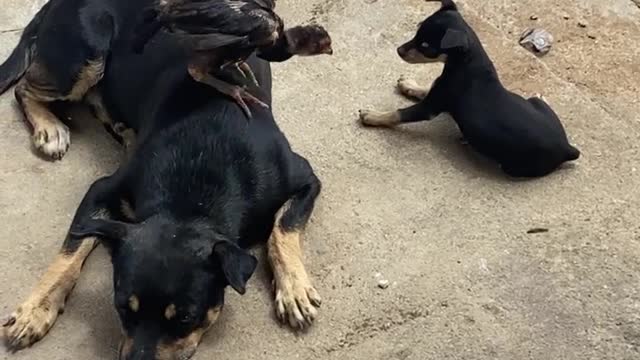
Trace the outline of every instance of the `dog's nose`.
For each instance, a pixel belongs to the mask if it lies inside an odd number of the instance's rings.
[[[403,58],[406,54],[407,51],[406,50],[404,46],[401,46],[397,48],[397,52],[400,57]]]

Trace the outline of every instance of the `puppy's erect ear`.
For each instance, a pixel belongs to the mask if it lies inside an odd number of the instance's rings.
[[[457,11],[457,7],[453,0],[425,0],[428,2],[433,2],[437,1],[441,2],[442,5],[441,10],[452,10]]]
[[[460,30],[451,29],[447,29],[446,32],[441,41],[441,49],[450,49],[459,48],[464,50],[468,49],[469,40],[467,34]]]
[[[246,285],[256,268],[258,262],[256,258],[245,250],[228,241],[218,241],[214,246],[213,251],[213,255],[220,264],[228,283],[234,290],[241,294],[246,293]]]
[[[103,241],[113,244],[114,242],[118,242],[125,238],[129,233],[133,225],[117,221],[102,219],[88,219],[73,225],[69,231],[70,237],[78,239],[93,236],[99,237]]]

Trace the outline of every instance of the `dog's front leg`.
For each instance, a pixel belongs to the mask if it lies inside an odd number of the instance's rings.
[[[309,182],[300,188],[299,192],[293,195],[277,213],[274,227],[268,243],[268,256],[274,276],[276,314],[281,321],[289,323],[292,327],[301,329],[312,323],[318,313],[316,309],[321,303],[321,298],[312,284],[304,265],[301,247],[301,239],[302,231],[308,220],[313,209],[315,200],[320,191],[320,183],[310,168],[306,165],[310,172],[308,176]]]
[[[53,325],[57,318],[64,308],[65,301],[78,280],[83,263],[95,247],[97,242],[95,238],[72,239],[68,234],[61,249],[56,257],[29,296],[3,323],[3,333],[6,345],[9,350],[15,351],[31,345],[43,338]],[[85,196],[78,209],[72,223],[72,228],[79,221],[87,217],[104,217],[109,215],[108,201],[113,199],[112,195],[116,185],[114,177],[106,177],[95,182]]]
[[[398,80],[397,84],[397,88],[400,93],[405,96],[411,99],[416,100],[422,100],[428,95],[429,91],[429,87],[425,87],[418,85],[416,81],[405,76],[401,76]]]
[[[417,104],[399,110],[387,112],[382,112],[370,110],[359,110],[359,119],[362,124],[366,126],[385,127],[392,127],[403,123],[407,123],[431,120],[442,112],[447,101],[446,94],[442,85],[439,77],[434,83],[431,89],[426,94],[426,89],[420,89],[421,94],[415,93],[411,95],[417,97],[424,96],[424,98]],[[400,82],[404,79],[401,78],[398,85],[402,90]],[[416,91],[419,89],[411,89]]]
[[[428,97],[421,102],[412,106],[394,111],[386,112],[381,112],[370,110],[360,110],[359,114],[361,123],[366,126],[385,127],[392,127],[403,123],[407,123],[431,120],[440,113],[431,105]]]

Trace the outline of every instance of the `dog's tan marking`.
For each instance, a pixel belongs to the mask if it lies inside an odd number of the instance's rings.
[[[208,310],[206,319],[197,329],[185,337],[171,343],[161,342],[156,348],[156,360],[188,359],[193,356],[203,336],[206,332],[217,320],[221,311],[221,306]]]
[[[4,325],[4,336],[9,347],[13,349],[20,349],[31,345],[44,337],[53,325],[59,313],[63,310],[66,299],[78,280],[83,263],[97,244],[97,238],[90,237],[83,240],[76,251],[72,253],[62,252],[58,254],[28,298],[18,308]]]
[[[69,94],[64,97],[64,100],[71,101],[78,101],[82,100],[89,90],[93,87],[103,78],[105,65],[104,60],[100,58],[95,60],[89,60],[79,73],[77,80]]]
[[[85,101],[93,110],[96,117],[103,125],[108,126],[112,128],[114,127],[114,122],[106,109],[102,96],[97,89],[92,89],[85,95]]]
[[[122,341],[121,340],[119,354],[120,352],[120,359],[125,359],[127,355],[131,352],[133,346],[134,340],[132,337],[127,336],[126,335]]]
[[[140,307],[140,303],[138,297],[135,295],[131,295],[128,300],[128,305],[131,311],[135,312],[134,313],[139,311]]]
[[[121,122],[115,122],[108,112],[105,105],[101,94],[96,88],[92,88],[86,95],[84,99],[87,104],[91,106],[97,119],[105,126],[109,127],[114,133],[122,138],[124,147],[128,151],[132,150],[135,144],[135,132],[126,126]]]
[[[174,318],[176,314],[176,307],[174,304],[170,304],[170,305],[166,307],[164,314],[165,318],[168,320],[170,320]]]
[[[412,49],[407,50],[402,59],[406,62],[412,64],[432,63],[436,62],[440,62],[445,63],[447,59],[446,54],[442,54],[436,58],[429,58],[425,56],[419,51],[415,48],[410,48]]]
[[[312,285],[303,263],[303,257],[301,249],[301,234],[300,230],[286,231],[281,227],[281,218],[290,205],[288,201],[279,211],[276,216],[275,225],[268,243],[268,256],[274,275],[275,296],[276,314],[281,321],[288,321],[293,328],[302,328],[311,324],[317,315],[316,308],[320,306],[321,299],[317,291]]]
[[[32,141],[37,149],[43,153],[55,159],[61,159],[68,150],[70,143],[70,133],[68,127],[61,122],[49,109],[47,104],[57,100],[78,101],[82,99],[89,89],[99,82],[103,75],[104,69],[104,62],[101,58],[90,62],[80,71],[76,82],[68,94],[61,94],[51,83],[50,74],[44,66],[38,62],[33,63],[27,71],[24,77],[18,84],[15,91],[27,119],[33,129]]]
[[[135,213],[130,203],[130,202],[125,199],[121,199],[121,211],[124,216],[125,217],[130,221],[135,221]]]
[[[415,80],[408,78],[402,75],[397,82],[397,87],[400,92],[404,95],[411,98],[415,99],[420,100],[424,99],[427,95],[430,89],[426,87],[422,87],[417,84]]]
[[[391,127],[401,123],[401,119],[399,111],[381,112],[369,110],[360,110],[360,115],[359,113],[361,123],[368,126],[385,127]]]
[[[162,342],[156,346],[156,360],[189,359],[195,352],[203,336],[206,332],[217,320],[221,311],[222,307],[216,307],[208,310],[205,320],[198,328],[188,335],[183,338],[177,340],[170,343],[166,342]],[[120,346],[120,358],[123,359],[127,357],[133,349],[134,339],[126,334]]]
[[[23,78],[16,87],[16,95],[22,107],[27,120],[33,128],[32,142],[37,149],[46,155],[56,159],[61,159],[67,151],[70,145],[70,132],[67,126],[60,121],[47,107],[46,102],[36,99],[28,84]]]

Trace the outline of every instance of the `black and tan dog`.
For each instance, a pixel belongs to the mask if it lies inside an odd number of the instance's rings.
[[[506,174],[516,177],[537,177],[549,174],[565,162],[577,159],[581,153],[568,142],[564,127],[553,110],[542,99],[535,97],[526,99],[504,88],[493,64],[474,31],[463,18],[452,0],[443,0],[441,9],[421,23],[414,38],[398,48],[398,55],[408,63],[422,63],[445,62],[443,74],[436,79],[431,89],[421,88],[415,82],[402,77],[398,83],[399,90],[405,95],[419,101],[417,105],[391,112],[381,112],[364,110],[360,111],[360,121],[367,126],[393,126],[403,123],[431,120],[441,113],[448,113],[453,117],[468,143],[479,152],[498,162]]]
[[[95,181],[81,201],[60,252],[32,292],[3,325],[3,333],[7,346],[14,351],[36,343],[52,328],[80,274],[82,265],[99,240],[111,250],[115,291],[114,300],[124,333],[119,359],[190,359],[206,330],[214,323],[223,306],[226,286],[243,293],[258,261],[245,249],[254,244],[266,242],[274,277],[276,314],[296,328],[307,326],[315,319],[321,300],[304,267],[300,245],[302,231],[311,214],[321,186],[307,160],[293,152],[268,109],[254,108],[255,121],[246,122],[242,111],[234,101],[193,80],[187,72],[188,56],[172,39],[159,35],[140,56],[130,52],[136,17],[152,0],[53,0],[40,11],[26,29],[20,43],[0,70],[2,90],[18,80],[16,95],[36,133],[36,145],[49,154],[62,156],[68,144],[68,131],[47,106],[54,100],[79,100],[93,87],[88,99],[102,120],[117,119],[137,132],[136,146],[128,161],[113,174]],[[269,63],[254,56],[248,62],[259,81],[262,100],[271,104],[271,76]],[[284,45],[280,53],[274,50],[265,60],[289,58]]]

